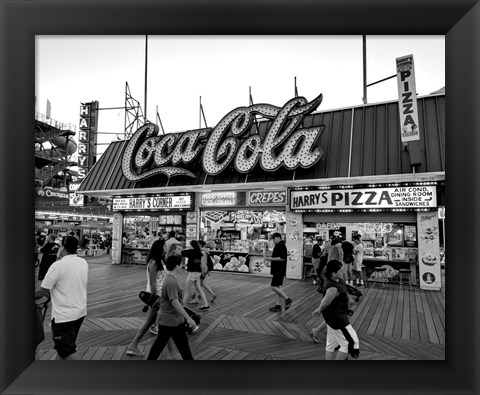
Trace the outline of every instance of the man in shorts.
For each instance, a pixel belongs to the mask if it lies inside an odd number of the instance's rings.
[[[349,296],[347,290],[346,285],[340,273],[343,264],[337,260],[332,260],[327,263],[325,276],[324,289],[325,293],[318,308],[311,313],[316,316],[322,314],[327,325],[327,335],[325,356],[326,360],[346,360],[350,354],[354,358],[358,358],[360,353],[359,344],[359,340],[356,332],[349,321],[349,316],[352,312],[349,307],[354,303]]]
[[[52,264],[47,273],[40,287],[35,293],[35,299],[39,299],[46,296],[50,293],[52,304],[51,320],[51,325],[54,347],[57,351],[57,355],[56,359],[65,359],[69,360],[78,359],[74,354],[76,351],[76,339],[86,313],[88,271],[88,264],[86,260],[77,256],[78,239],[69,235],[63,242],[63,257]]]
[[[293,301],[291,298],[289,298],[281,288],[283,284],[283,280],[286,274],[287,260],[287,249],[280,233],[273,233],[271,237],[275,245],[271,257],[264,255],[264,259],[271,261],[271,268],[270,272],[273,276],[271,283],[271,289],[277,296],[277,304],[269,310],[273,312],[278,312],[282,311],[282,305],[281,307],[282,300],[285,300],[285,310],[289,309]]]

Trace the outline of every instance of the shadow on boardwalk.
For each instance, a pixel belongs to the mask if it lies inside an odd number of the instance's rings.
[[[207,312],[202,312],[201,330],[188,338],[196,360],[324,360],[325,332],[320,338],[320,344],[312,343],[308,330],[319,321],[310,314],[319,304],[320,296],[310,281],[284,280],[284,290],[294,301],[290,310],[272,314],[269,309],[275,301],[270,285],[270,277],[260,277],[242,274],[216,272],[206,280],[219,296]],[[359,360],[445,360],[445,291],[425,291],[392,285],[384,288],[370,286],[364,290],[364,295],[356,306],[351,322],[358,333],[361,344],[361,355]],[[146,317],[141,310],[143,306],[137,295],[139,291],[144,290],[146,281],[145,266],[110,265],[108,255],[89,258],[88,314],[77,339],[78,355],[85,360],[142,360],[142,358],[126,356],[125,349]],[[37,347],[36,360],[54,359],[56,355],[51,338],[48,313],[45,322],[46,339]],[[148,332],[140,344],[140,349],[147,353],[155,337]],[[186,272],[182,272],[179,284],[185,284]],[[159,359],[167,359],[163,353]]]

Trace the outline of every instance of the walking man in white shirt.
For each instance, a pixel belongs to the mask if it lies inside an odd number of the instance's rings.
[[[35,293],[35,299],[39,299],[46,296],[50,293],[52,304],[51,325],[54,347],[57,351],[57,359],[78,359],[74,354],[76,351],[76,340],[80,328],[86,315],[87,290],[88,274],[88,264],[86,260],[77,256],[78,240],[74,237],[69,236],[65,238],[63,245],[64,253],[63,258],[53,263],[49,269],[40,287]]]

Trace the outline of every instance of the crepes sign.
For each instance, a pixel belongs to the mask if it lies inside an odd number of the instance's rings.
[[[426,186],[409,186],[387,187],[356,189],[350,188],[328,189],[311,189],[307,190],[292,188],[290,192],[290,207],[292,211],[326,211],[345,210],[408,209],[433,209],[437,207],[437,199],[436,186]]]

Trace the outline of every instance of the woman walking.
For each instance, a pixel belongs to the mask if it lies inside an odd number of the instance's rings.
[[[202,266],[202,273],[200,277],[200,282],[202,287],[209,292],[212,297],[211,302],[214,302],[217,296],[217,295],[207,283],[207,276],[210,275],[210,272],[213,268],[213,262],[209,252],[210,244],[207,244],[204,240],[199,240],[198,242],[201,248],[202,256],[203,254],[201,268]],[[193,299],[189,303],[195,304],[198,303],[198,298],[196,293]]]
[[[154,294],[161,295],[162,284],[165,273],[163,262],[163,249],[165,241],[160,239],[154,242],[147,256],[147,278],[146,291]],[[145,354],[138,349],[138,344],[149,329],[156,334],[157,332],[156,323],[159,306],[155,306],[153,307],[149,307],[146,320],[143,325],[139,328],[137,333],[132,341],[127,348],[126,353],[128,355],[140,357]]]
[[[199,295],[202,305],[198,310],[205,310],[209,309],[209,305],[201,285],[202,266],[202,262],[205,258],[202,252],[198,241],[192,240],[190,243],[191,249],[183,250],[181,255],[188,259],[187,266],[187,270],[189,273],[187,277],[183,302],[185,306],[188,301],[192,291],[193,286],[196,294]]]

